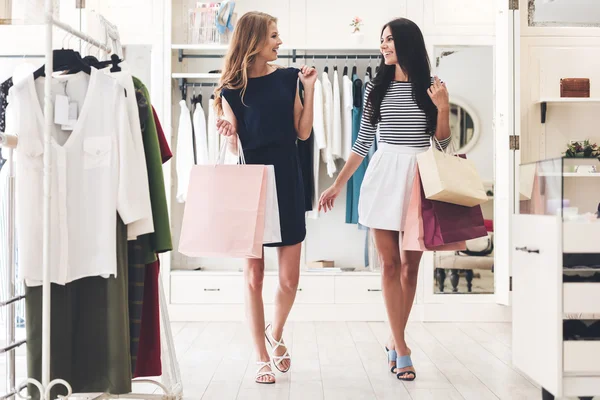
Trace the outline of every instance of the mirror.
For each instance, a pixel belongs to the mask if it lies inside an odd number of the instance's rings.
[[[529,26],[538,27],[596,27],[600,26],[600,3],[596,0],[529,0],[528,9],[528,22]]]
[[[476,116],[473,110],[468,107],[463,101],[451,96],[450,103],[450,127],[452,135],[452,141],[453,147],[457,152],[466,153],[473,148],[477,141],[479,134],[479,130],[476,121]]]
[[[483,181],[490,200],[481,207],[488,235],[484,237],[468,241],[465,251],[436,251],[426,265],[432,265],[432,270],[427,272],[428,286],[432,288],[432,295],[473,294],[491,294],[495,293],[494,278],[494,233],[493,229],[494,211],[493,189],[494,175],[493,155],[494,151],[493,117],[494,111],[494,55],[492,46],[478,45],[444,45],[433,46],[435,72],[447,85],[450,99],[450,127],[452,135],[452,150],[457,153],[466,155],[474,164]]]

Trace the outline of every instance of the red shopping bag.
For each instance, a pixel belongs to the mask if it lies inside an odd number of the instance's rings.
[[[178,252],[193,257],[238,258],[262,258],[262,253],[265,222],[265,209],[267,190],[268,167],[264,165],[242,165],[195,165],[192,170],[184,214]]]
[[[438,246],[426,246],[424,241],[425,231],[424,221],[422,211],[422,202],[426,201],[430,202],[430,200],[425,199],[421,184],[421,181],[417,166],[416,174],[413,181],[413,185],[405,222],[402,240],[402,250],[411,251],[455,251],[466,250],[466,246],[465,241],[460,241],[455,243],[445,244]]]
[[[487,233],[480,205],[471,207],[458,205],[444,202],[426,199],[424,190],[421,186],[421,209],[424,227],[424,242],[427,247],[432,247],[469,240],[481,237],[486,237]]]

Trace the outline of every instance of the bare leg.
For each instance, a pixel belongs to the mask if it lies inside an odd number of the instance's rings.
[[[404,333],[411,312],[415,296],[418,277],[419,264],[423,253],[418,251],[403,251],[401,254],[401,284],[402,288],[401,299],[403,308],[401,329]],[[397,342],[396,349],[399,356],[406,355],[410,355],[410,350],[405,342],[401,344]],[[396,372],[407,371],[414,371],[414,368],[410,367],[408,368],[404,368]],[[405,373],[402,377],[407,378],[411,376]]]
[[[388,348],[397,350],[406,348],[404,334],[403,314],[405,310],[403,303],[403,297],[401,281],[401,261],[399,247],[399,232],[375,229],[373,229],[375,243],[379,255],[382,274],[382,285],[384,300],[392,334],[391,335],[393,340],[388,344]],[[395,366],[395,362],[390,362],[390,367]]]
[[[301,243],[295,245],[282,247],[278,249],[279,266],[279,283],[275,299],[275,313],[273,323],[273,336],[277,341],[281,341],[285,324],[294,303],[298,287],[300,272]],[[279,369],[285,371],[290,368],[290,360],[283,359],[279,365]],[[284,347],[280,346],[275,351],[275,356],[282,356],[286,350]]]
[[[259,361],[268,362],[270,357],[266,347],[264,333],[265,322],[264,309],[262,294],[264,275],[264,256],[260,259],[248,259],[245,271],[245,292],[247,312],[250,329],[256,353]],[[257,379],[261,382],[273,382],[276,380],[271,376],[263,376]],[[268,371],[269,367],[265,366],[260,372]]]

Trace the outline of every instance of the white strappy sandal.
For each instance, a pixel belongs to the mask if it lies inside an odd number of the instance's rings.
[[[271,355],[275,368],[282,373],[285,373],[289,371],[291,367],[291,357],[288,351],[286,346],[283,342],[283,336],[279,342],[274,338],[272,330],[272,325],[269,324],[265,330],[265,336],[268,342],[271,347]],[[282,370],[279,366],[284,360],[290,360],[290,366],[286,370]],[[280,356],[275,354],[275,352],[278,347],[284,347],[286,350],[284,354]]]
[[[257,361],[256,363],[259,367],[256,373],[255,380],[256,383],[263,384],[274,384],[275,382],[275,377],[276,379],[274,372],[270,369],[267,371],[260,372],[266,367],[271,367],[271,362],[267,362]],[[265,376],[269,376],[273,378],[273,380],[271,381],[260,381],[259,379]]]

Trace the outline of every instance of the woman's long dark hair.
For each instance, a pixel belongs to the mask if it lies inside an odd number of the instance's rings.
[[[403,18],[398,18],[385,25],[382,30],[382,34],[386,27],[390,28],[394,42],[396,56],[400,67],[407,76],[412,86],[414,99],[420,109],[425,112],[427,120],[427,131],[431,136],[435,134],[437,118],[437,109],[426,91],[431,85],[431,70],[430,63],[422,33],[418,26],[410,20]],[[373,86],[367,99],[371,109],[369,120],[374,127],[381,119],[381,104],[390,84],[394,80],[396,65],[386,65],[383,57],[378,72],[372,82]]]

